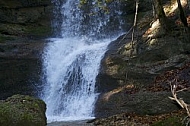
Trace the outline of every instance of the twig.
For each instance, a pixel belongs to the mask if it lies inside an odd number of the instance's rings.
[[[179,101],[177,97],[176,90],[177,86],[175,85],[176,84],[172,85],[170,83],[171,91],[173,97],[168,97],[172,100],[175,100],[183,109],[184,107],[184,105],[180,102],[182,101]]]
[[[121,42],[122,41],[123,41],[129,33],[130,33],[134,26],[132,26],[127,32],[123,38],[119,41],[119,45]]]
[[[125,35],[119,42],[120,45],[121,41],[123,41],[130,32],[132,31],[132,41],[131,39],[132,43],[132,48],[133,48],[134,34],[136,25],[137,19],[138,10],[139,0],[136,0],[136,9],[134,21],[133,26],[129,29]]]
[[[137,18],[138,10],[139,0],[136,0],[136,8],[134,21],[132,34],[132,38],[131,43],[132,41],[132,49],[134,49],[134,35],[136,26]]]
[[[176,91],[176,93],[187,90],[189,90],[190,88],[186,88]]]

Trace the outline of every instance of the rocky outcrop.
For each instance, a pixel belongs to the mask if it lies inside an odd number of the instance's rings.
[[[168,37],[161,38],[157,39],[157,42],[161,42],[163,44],[165,40],[168,42],[163,45],[158,48],[160,49],[152,49],[152,51],[145,49],[143,53],[139,54],[134,57],[130,57],[125,54],[119,54],[121,48],[117,48],[117,43],[121,43],[122,37],[110,44],[110,50],[106,54],[102,62],[102,67],[98,77],[98,89],[102,94],[96,104],[96,117],[107,117],[112,115],[121,113],[125,112],[129,113],[134,112],[137,114],[144,115],[148,114],[148,115],[165,113],[170,112],[174,110],[178,110],[178,106],[174,105],[168,98],[171,94],[169,84],[168,86],[166,80],[161,84],[164,89],[155,93],[150,90],[149,91],[150,87],[153,87],[159,83],[155,83],[157,77],[167,71],[176,69],[183,66],[186,63],[190,61],[189,55],[185,53],[189,49],[189,44],[179,42],[174,44],[172,38]],[[188,95],[182,94],[186,97],[188,102]],[[185,71],[180,74],[186,75]],[[180,49],[178,43],[181,43]],[[122,41],[128,41],[126,39]],[[154,46],[157,48],[159,46]],[[185,80],[188,81],[188,79]]]
[[[182,88],[190,87],[189,77],[188,72],[186,72],[190,70],[190,64],[189,66],[190,58],[189,53],[190,45],[188,35],[189,37],[189,32],[184,32],[182,28],[178,26],[174,26],[175,30],[171,33],[163,33],[157,26],[155,30],[151,29],[151,33],[147,35],[150,29],[147,30],[148,25],[152,20],[148,21],[145,14],[145,20],[147,21],[143,22],[143,18],[139,21],[138,28],[138,41],[131,42],[131,34],[126,35],[119,38],[111,43],[107,52],[102,62],[100,72],[97,79],[98,81],[98,91],[102,93],[97,101],[95,111],[95,115],[98,117],[108,117],[110,118],[101,119],[95,124],[100,125],[116,125],[120,123],[127,125],[126,121],[128,117],[120,117],[120,113],[132,113],[136,115],[140,115],[145,117],[145,115],[157,115],[169,113],[180,109],[179,106],[169,99],[168,100],[168,96],[171,96],[170,84],[178,84]],[[179,97],[184,99],[189,104],[189,91],[184,92],[178,93]],[[139,123],[136,120],[135,123]],[[133,48],[131,46],[133,43]]]
[[[46,36],[51,33],[50,21],[50,17],[52,13],[51,1],[49,0],[16,0],[18,1],[11,0],[7,1],[5,0],[1,0],[0,3],[0,40],[5,39],[7,36],[4,35],[26,36],[31,37],[33,36],[38,37],[42,37]]]
[[[52,19],[52,15],[53,11],[52,10],[53,6],[52,5],[51,0],[1,0],[0,3],[0,67],[0,95],[1,93],[0,99],[4,99],[15,94],[21,94],[36,95],[37,93],[36,86],[40,86],[41,66],[42,66],[41,61],[41,57],[43,49],[45,45],[45,41],[47,41],[43,39],[51,35],[52,29],[51,23]]]
[[[15,95],[11,97],[10,97],[3,101],[0,101],[0,125],[3,126],[46,126],[46,119],[45,115],[46,107],[45,103],[41,100],[27,96],[21,95]]]

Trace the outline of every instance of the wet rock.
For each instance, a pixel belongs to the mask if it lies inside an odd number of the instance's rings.
[[[16,42],[15,40],[13,44],[13,42],[1,43],[0,46],[0,90],[0,99],[4,99],[15,94],[19,94],[37,96],[39,91],[41,90],[41,86],[42,80],[41,82],[42,62],[41,60],[42,56],[42,52],[44,48],[45,41],[44,40],[28,41],[30,40],[23,42],[22,41]]]

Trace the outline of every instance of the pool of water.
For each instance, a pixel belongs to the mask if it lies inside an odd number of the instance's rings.
[[[87,123],[91,120],[80,120],[78,121],[68,121],[54,122],[48,123],[47,126],[95,126],[91,123]]]

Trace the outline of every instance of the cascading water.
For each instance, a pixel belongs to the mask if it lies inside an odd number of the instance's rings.
[[[94,117],[93,113],[94,107],[95,102],[99,94],[95,92],[95,87],[96,77],[98,73],[100,62],[105,52],[108,45],[112,40],[108,36],[112,32],[106,33],[106,27],[109,27],[111,15],[101,14],[91,16],[90,13],[95,11],[98,12],[97,8],[90,8],[94,4],[93,2],[89,3],[88,8],[82,10],[79,7],[79,0],[64,0],[61,2],[60,1],[53,1],[62,3],[60,11],[62,21],[61,30],[61,38],[51,38],[50,41],[44,51],[43,60],[44,84],[43,94],[42,99],[46,102],[47,106],[47,112],[46,114],[49,122],[50,121],[77,120],[90,118]],[[118,24],[118,27],[113,28],[117,31],[120,29]],[[115,33],[117,32],[110,30],[117,36],[119,32]],[[117,14],[119,16],[118,11]]]

